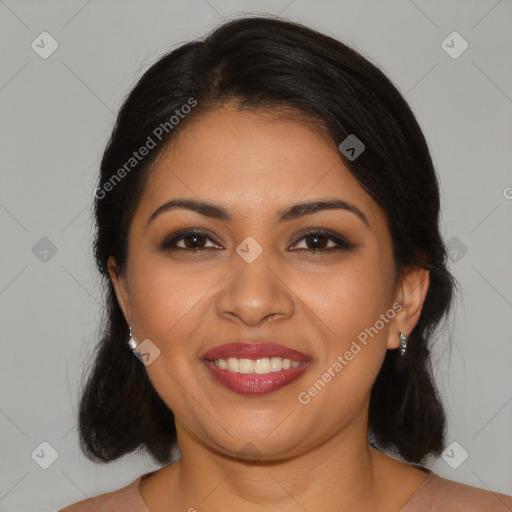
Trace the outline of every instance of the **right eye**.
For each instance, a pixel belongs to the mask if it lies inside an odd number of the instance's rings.
[[[183,250],[195,252],[200,252],[209,249],[216,248],[214,249],[222,248],[214,243],[214,247],[204,246],[207,240],[213,241],[208,235],[201,231],[193,230],[187,230],[171,235],[171,237],[164,240],[161,245],[161,250]]]

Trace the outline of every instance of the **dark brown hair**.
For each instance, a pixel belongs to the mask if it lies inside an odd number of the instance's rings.
[[[440,321],[449,312],[456,283],[446,266],[447,252],[439,230],[440,200],[437,178],[424,136],[408,104],[381,70],[351,48],[335,39],[296,23],[265,17],[248,17],[224,23],[203,40],[187,43],[166,54],[147,70],[124,101],[103,157],[95,202],[96,235],[94,249],[96,263],[104,281],[106,313],[94,358],[81,397],[79,412],[79,430],[81,449],[90,459],[100,462],[111,461],[142,447],[159,463],[171,462],[176,440],[173,413],[161,399],[152,385],[143,366],[126,345],[128,327],[117,301],[107,268],[108,256],[114,256],[121,273],[125,269],[130,225],[155,159],[176,132],[186,126],[189,120],[228,101],[235,101],[240,109],[293,109],[314,122],[320,122],[336,148],[350,133],[365,143],[365,150],[356,160],[350,160],[339,151],[340,158],[364,189],[385,210],[392,239],[397,276],[411,265],[418,265],[430,271],[430,285],[418,323],[410,334],[407,355],[402,359],[395,350],[389,350],[372,389],[369,411],[369,431],[376,447],[396,452],[408,462],[421,462],[428,454],[439,454],[444,448],[446,422],[444,409],[432,375],[429,344]],[[159,146],[138,162],[131,161],[134,151],[148,144],[149,138]]]

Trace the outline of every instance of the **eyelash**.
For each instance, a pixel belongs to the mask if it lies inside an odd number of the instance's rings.
[[[309,237],[315,237],[325,238],[336,243],[338,247],[333,247],[325,249],[295,249],[294,252],[308,252],[312,253],[327,252],[335,250],[349,250],[353,247],[344,237],[336,236],[325,230],[317,229],[302,234],[302,236],[292,245],[296,245],[300,242]],[[176,233],[164,241],[161,245],[161,250],[180,250],[190,252],[198,253],[206,251],[210,249],[218,249],[213,247],[201,248],[193,248],[179,247],[176,245],[179,241],[196,236],[197,237],[205,237],[215,243],[208,234],[198,230],[187,230]]]

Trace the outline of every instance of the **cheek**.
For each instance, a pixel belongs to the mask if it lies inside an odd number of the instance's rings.
[[[140,335],[151,340],[160,350],[159,356],[146,369],[149,378],[161,398],[177,416],[194,421],[194,408],[190,407],[191,396],[199,394],[190,389],[182,383],[195,382],[198,363],[194,332],[204,317],[204,308],[207,301],[207,292],[216,281],[208,272],[194,272],[191,265],[189,270],[183,272],[183,267],[161,259],[148,259],[132,265],[131,288],[134,314]]]
[[[207,299],[208,291],[218,279],[210,273],[200,272],[194,272],[191,265],[188,269],[161,259],[152,259],[148,258],[146,263],[138,265],[133,265],[134,270],[131,279],[131,288],[134,313],[138,328],[145,337],[155,340],[155,343],[169,345],[169,340],[182,329],[182,325],[194,323],[196,317],[200,316]]]
[[[392,268],[386,256],[379,258],[374,257],[376,249],[361,252],[359,256],[346,261],[328,275],[317,275],[302,279],[300,292],[309,310],[313,311],[315,317],[322,320],[316,325],[325,335],[317,346],[320,350],[320,357],[318,367],[307,382],[313,383],[319,379],[323,382],[329,381],[330,392],[324,393],[319,403],[325,400],[337,400],[350,391],[352,398],[358,400],[368,392],[379,371],[386,353],[389,323],[394,316],[394,311],[391,307],[392,293]]]
[[[382,365],[387,349],[387,338],[390,316],[386,317],[388,322],[381,320],[381,315],[389,311],[390,305],[382,297],[383,278],[368,272],[357,273],[347,271],[346,278],[339,283],[331,283],[323,287],[322,293],[310,294],[309,299],[316,303],[318,314],[323,315],[322,320],[329,328],[328,334],[318,346],[323,348],[318,364],[312,373],[305,381],[301,396],[296,397],[301,404],[308,402],[309,412],[314,416],[321,414],[329,409],[331,417],[323,419],[325,428],[336,428],[359,412],[369,394]]]
[[[334,265],[327,269],[320,272],[309,273],[305,272],[292,278],[293,288],[297,295],[331,331],[332,334],[338,335],[343,339],[356,336],[361,330],[374,324],[380,314],[385,312],[391,305],[390,270],[383,260],[373,258],[370,250],[365,250],[338,265]]]

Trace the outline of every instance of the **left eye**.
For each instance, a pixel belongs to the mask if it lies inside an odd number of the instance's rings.
[[[320,251],[342,249],[350,249],[350,244],[345,240],[320,231],[315,232],[311,232],[304,235],[293,245],[297,245],[300,242],[304,241],[307,247],[308,243],[314,246],[310,249],[309,247],[296,249],[297,250]],[[331,247],[326,247],[329,243],[331,241]]]

